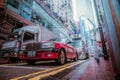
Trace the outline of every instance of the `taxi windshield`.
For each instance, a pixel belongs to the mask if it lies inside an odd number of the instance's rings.
[[[66,43],[66,39],[58,38],[53,38],[48,41],[56,41],[64,43]]]

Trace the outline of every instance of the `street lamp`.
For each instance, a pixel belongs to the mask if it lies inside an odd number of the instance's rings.
[[[107,50],[104,37],[103,32],[102,26],[101,25],[98,27],[101,39],[102,44],[102,48],[104,56],[105,61],[106,60],[109,60],[109,57],[107,53]]]
[[[100,9],[100,6],[96,4],[98,3],[95,1],[94,0],[94,4],[97,17],[98,21],[98,27],[99,31],[102,44],[102,50],[104,55],[104,59],[107,60],[109,60],[109,56],[108,55],[106,46],[104,37],[103,32],[103,28],[102,30],[103,24],[102,26],[103,21],[102,23],[102,17]]]

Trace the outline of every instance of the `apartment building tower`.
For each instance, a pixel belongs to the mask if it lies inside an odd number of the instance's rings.
[[[73,11],[72,4],[72,0],[67,1],[69,0],[42,0],[45,2],[46,6],[48,6],[51,11],[52,11],[54,15],[60,19],[68,29],[71,35],[73,32],[74,34],[73,29],[74,29],[72,23],[74,22],[73,19]]]

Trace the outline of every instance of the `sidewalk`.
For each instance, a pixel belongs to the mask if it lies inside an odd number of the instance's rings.
[[[102,58],[104,57],[100,58],[100,63],[97,63],[95,59],[93,57],[90,61],[90,62],[85,70],[79,79],[80,80],[115,80],[115,74],[112,68],[112,66],[109,59],[109,61],[106,61]]]

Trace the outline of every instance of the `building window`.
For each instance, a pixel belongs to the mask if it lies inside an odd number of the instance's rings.
[[[20,3],[16,0],[8,0],[7,3],[8,4],[17,9],[19,9]]]
[[[53,25],[49,23],[48,22],[48,26],[47,26],[50,31],[53,31]]]
[[[26,3],[31,4],[33,3],[33,0],[25,0]]]
[[[120,4],[120,0],[118,0],[119,6]]]

